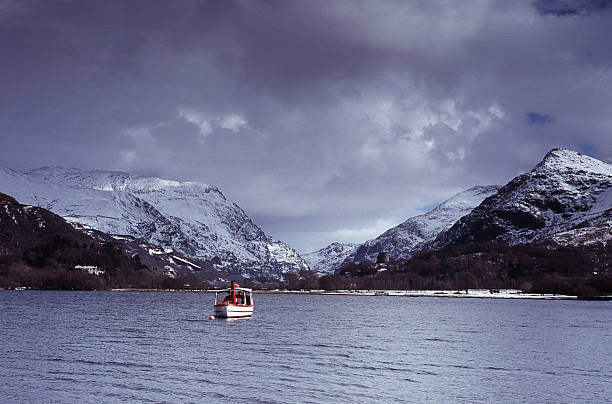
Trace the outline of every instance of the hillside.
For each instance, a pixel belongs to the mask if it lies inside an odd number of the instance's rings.
[[[14,198],[0,193],[0,287],[10,287],[23,286],[46,289],[99,289],[121,286],[136,286],[147,287],[160,286],[166,276],[150,271],[137,260],[131,259],[113,244],[102,243],[75,229],[61,217],[43,208],[20,204]],[[103,273],[97,274],[73,270],[77,266],[97,267]]]

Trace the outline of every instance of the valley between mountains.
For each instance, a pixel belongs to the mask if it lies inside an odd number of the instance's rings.
[[[128,259],[129,267],[144,268],[154,274],[171,278],[188,277],[213,284],[235,279],[261,286],[324,287],[346,287],[352,285],[395,288],[456,286],[472,282],[475,286],[508,286],[514,278],[513,287],[534,287],[534,278],[563,277],[566,283],[609,275],[612,239],[612,165],[570,150],[553,149],[529,172],[518,176],[504,185],[479,185],[453,195],[429,212],[409,219],[372,240],[359,244],[334,243],[318,251],[301,255],[287,244],[268,235],[216,187],[196,182],[182,182],[115,172],[48,167],[27,171],[0,168],[0,190],[3,194],[0,221],[3,231],[0,248],[5,268],[24,258],[29,251],[62,239],[74,244],[95,245],[94,250],[110,245]],[[579,266],[579,270],[560,275],[552,262],[560,257]],[[65,265],[90,264],[95,259],[85,256],[62,261]],[[36,228],[33,213],[41,218]],[[379,253],[389,253],[381,262]],[[37,266],[32,262],[24,262],[26,267]],[[127,265],[120,259],[116,265]]]

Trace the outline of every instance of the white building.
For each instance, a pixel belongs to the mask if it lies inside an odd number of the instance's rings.
[[[104,274],[106,272],[96,266],[75,265],[74,270],[85,271],[86,271],[91,274],[99,276]]]

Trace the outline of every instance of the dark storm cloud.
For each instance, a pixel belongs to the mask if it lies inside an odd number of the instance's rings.
[[[541,14],[550,14],[558,16],[563,16],[583,14],[597,12],[610,8],[612,5],[612,0],[539,0],[534,2],[535,7]]]
[[[610,2],[515,2],[289,1],[0,1],[0,37],[2,92],[0,98],[1,164],[20,169],[50,164],[129,171],[216,184],[250,213],[265,230],[305,251],[333,241],[363,241],[459,190],[477,184],[502,183],[533,166],[550,148],[558,146],[582,150],[602,159],[611,159],[612,51],[607,42],[612,35]]]

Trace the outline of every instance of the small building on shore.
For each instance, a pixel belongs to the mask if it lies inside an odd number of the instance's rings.
[[[73,270],[78,271],[86,271],[91,274],[94,275],[100,276],[104,274],[106,272],[103,270],[96,266],[78,265],[76,265],[73,269]]]

